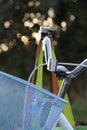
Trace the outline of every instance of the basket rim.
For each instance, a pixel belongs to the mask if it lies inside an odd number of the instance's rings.
[[[2,71],[0,71],[0,74],[4,76],[11,78],[9,79],[14,79],[16,81],[21,82],[19,83],[26,85],[24,86],[30,87],[39,91],[45,94],[51,96],[49,97],[55,98],[61,101],[62,103],[67,104],[69,102],[64,99],[46,90],[37,86],[37,85],[31,83],[26,80],[23,79],[10,74],[6,73]]]

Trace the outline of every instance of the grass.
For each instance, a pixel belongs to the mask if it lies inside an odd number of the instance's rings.
[[[87,101],[81,101],[74,103],[72,106],[75,122],[76,121],[78,122],[81,121],[87,122]]]
[[[74,127],[74,130],[87,130],[87,126],[79,126],[77,127],[78,126]],[[63,129],[59,127],[60,128],[55,128],[55,130],[63,130]]]
[[[80,121],[83,122],[87,122],[87,101],[79,101],[77,102],[76,100],[76,102],[72,104],[72,108],[74,116],[75,121],[80,122]],[[74,126],[74,130],[87,130],[87,126]],[[58,128],[55,128],[55,130],[62,130],[64,129],[60,127],[56,127]]]

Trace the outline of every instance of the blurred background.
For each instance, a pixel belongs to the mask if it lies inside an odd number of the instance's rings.
[[[87,57],[87,1],[85,0],[0,0],[0,71],[3,71],[14,75],[27,80],[30,74],[34,67],[35,57],[36,51],[40,37],[39,36],[38,31],[41,25],[48,26],[49,26],[57,31],[56,35],[54,37],[55,51],[58,61],[63,62],[70,62],[79,63]],[[75,79],[73,79],[70,85],[68,92],[70,99],[75,121],[87,121],[87,71],[85,71]],[[46,74],[46,79],[48,79],[46,82],[49,81],[49,78]],[[73,69],[72,67],[68,67],[69,70]],[[45,78],[44,81],[45,82]]]

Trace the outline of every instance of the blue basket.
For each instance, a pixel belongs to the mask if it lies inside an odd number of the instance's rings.
[[[0,72],[0,130],[50,130],[52,129],[60,114],[64,107],[67,102],[66,101],[51,93],[43,89],[38,87],[33,84],[29,83],[28,82],[24,80],[11,75],[7,74],[3,72]]]

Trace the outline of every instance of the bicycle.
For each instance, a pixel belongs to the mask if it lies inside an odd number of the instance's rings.
[[[71,79],[75,77],[81,72],[87,68],[87,59],[85,60],[80,64],[74,64],[72,65],[78,66],[72,71],[68,71],[68,69],[61,65],[65,65],[65,63],[57,62],[58,61],[52,58],[51,49],[51,41],[49,35],[54,31],[47,27],[42,27],[42,36],[44,36],[42,40],[45,45],[45,59],[46,63],[40,65],[35,68],[32,72],[28,80],[29,81],[26,81],[17,77],[11,75],[0,71],[0,129],[3,130],[54,130],[56,126],[56,123],[59,122],[61,126],[62,126],[64,130],[73,130],[73,128],[67,120],[65,116],[64,116],[62,112],[67,102],[63,98],[67,90]],[[47,66],[47,70],[52,72],[56,73],[57,77],[62,78],[63,80],[63,84],[62,82],[61,88],[57,96],[43,89],[42,89],[35,85],[29,82],[31,81],[32,76],[37,69],[45,64]],[[44,33],[45,31],[45,35]]]
[[[59,97],[64,98],[64,97],[66,93],[71,80],[71,79],[76,77],[77,76],[83,71],[87,68],[87,59],[84,60],[81,64],[69,63],[63,63],[59,62],[56,60],[52,58],[51,45],[51,39],[50,37],[54,31],[48,27],[41,26],[40,30],[41,38],[42,41],[45,46],[45,51],[44,49],[45,57],[45,61],[46,63],[40,65],[35,68],[31,74],[28,81],[30,82],[32,76],[36,70],[40,67],[45,65],[47,66],[47,70],[51,72],[55,73],[58,78],[58,79],[62,79],[63,81],[58,94]],[[62,112],[59,118],[56,123],[58,122],[62,127],[65,130],[74,130],[74,129],[71,125],[66,118]],[[62,65],[70,65],[77,66],[74,70],[70,71],[64,66]],[[55,123],[54,127],[55,129],[56,125]]]

